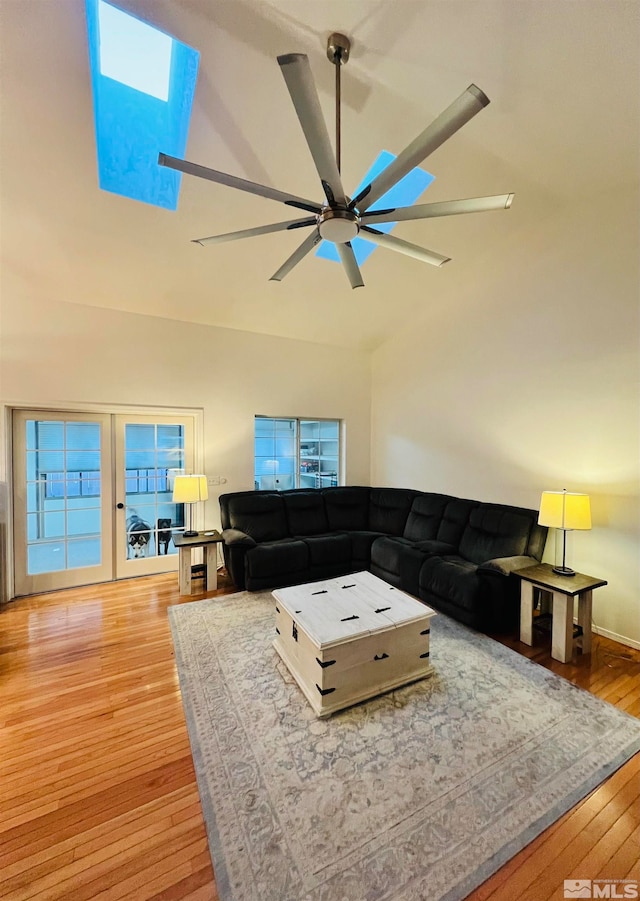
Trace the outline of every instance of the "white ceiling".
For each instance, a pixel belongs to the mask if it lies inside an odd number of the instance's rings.
[[[498,267],[512,242],[533,239],[555,209],[638,177],[638,77],[639,3],[610,0],[328,0],[112,0],[201,51],[201,61],[186,155],[189,160],[298,195],[322,199],[317,176],[276,60],[278,53],[307,52],[332,134],[334,70],[325,54],[328,33],[342,30],[352,39],[352,56],[343,73],[342,181],[350,194],[381,148],[397,153],[473,81],[493,102],[423,164],[437,177],[424,201],[516,192],[511,211],[399,224],[394,234],[453,258],[442,270],[379,248],[361,268],[366,287],[352,291],[340,265],[308,255],[281,284],[267,281],[307,233],[282,233],[202,248],[190,239],[292,218],[289,210],[274,202],[184,175],[178,211],[169,212],[98,190],[84,0],[1,0],[1,244],[3,272],[27,285],[36,296],[332,344],[370,348],[427,307],[437,307],[455,287],[473,283],[475,268],[493,258]]]

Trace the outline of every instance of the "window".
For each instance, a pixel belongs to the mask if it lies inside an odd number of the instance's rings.
[[[181,173],[158,166],[158,152],[184,157],[198,70],[199,52],[105,0],[85,0],[94,107],[94,116],[100,189],[171,210],[177,209]]]
[[[256,490],[285,490],[295,488],[319,488],[339,485],[340,437],[340,422],[336,420],[317,420],[255,416],[254,486]]]

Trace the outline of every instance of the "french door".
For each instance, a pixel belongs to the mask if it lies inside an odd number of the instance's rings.
[[[13,413],[14,523],[14,559],[15,595],[21,595],[177,569],[177,552],[172,539],[173,532],[184,529],[184,505],[172,503],[173,479],[176,473],[194,472],[194,418],[190,416],[149,416],[20,410]]]
[[[173,477],[177,474],[194,472],[194,418],[134,416],[116,415],[114,419],[115,479],[115,554],[116,578],[163,572],[177,569],[177,551],[171,538],[173,531],[184,531],[184,504],[173,504],[172,499]]]

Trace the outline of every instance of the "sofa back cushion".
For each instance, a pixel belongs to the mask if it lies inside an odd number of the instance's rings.
[[[370,493],[369,516],[369,530],[402,537],[412,504],[418,492],[410,489],[382,488],[372,488]]]
[[[315,535],[329,532],[329,527],[322,492],[315,490],[294,490],[287,492],[283,492],[282,496],[289,533],[296,536],[309,535]]]
[[[448,496],[430,493],[417,495],[414,500],[406,522],[403,537],[411,541],[424,541],[436,538],[447,503],[453,499]]]
[[[288,532],[283,500],[281,494],[274,492],[261,492],[257,491],[227,496],[226,500],[229,522],[227,527],[239,530],[249,535],[257,542],[277,540],[288,536]]]
[[[366,487],[341,487],[321,489],[324,501],[330,531],[345,530],[368,530],[369,497],[370,489]]]
[[[460,554],[466,559],[474,563],[479,564],[495,558],[525,555],[533,520],[522,510],[497,505],[481,504],[470,515],[469,523],[462,536],[460,543]]]
[[[479,502],[463,499],[459,499],[451,498],[446,504],[436,537],[440,541],[444,542],[457,548],[459,544],[464,531],[468,524],[471,513],[479,504]]]

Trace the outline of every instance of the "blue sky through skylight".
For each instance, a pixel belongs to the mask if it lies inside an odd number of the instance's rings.
[[[414,168],[369,208],[370,211],[412,205],[429,186],[436,177],[421,168]],[[382,150],[356,189],[353,193],[354,197],[396,158],[392,153]],[[351,242],[357,262],[360,266],[373,252],[378,247],[362,238],[358,237]],[[333,242],[322,240],[316,252],[316,256],[340,262],[336,246]],[[396,222],[376,223],[373,227],[382,232],[388,233],[396,226]]]
[[[100,70],[101,74],[166,102],[169,96],[172,38],[138,19],[100,0],[98,5],[99,15],[99,32]]]
[[[103,0],[86,0],[88,34],[93,93],[99,184],[104,190],[172,210],[176,210],[182,174],[157,165],[158,152],[184,158],[199,61],[199,52]]]

